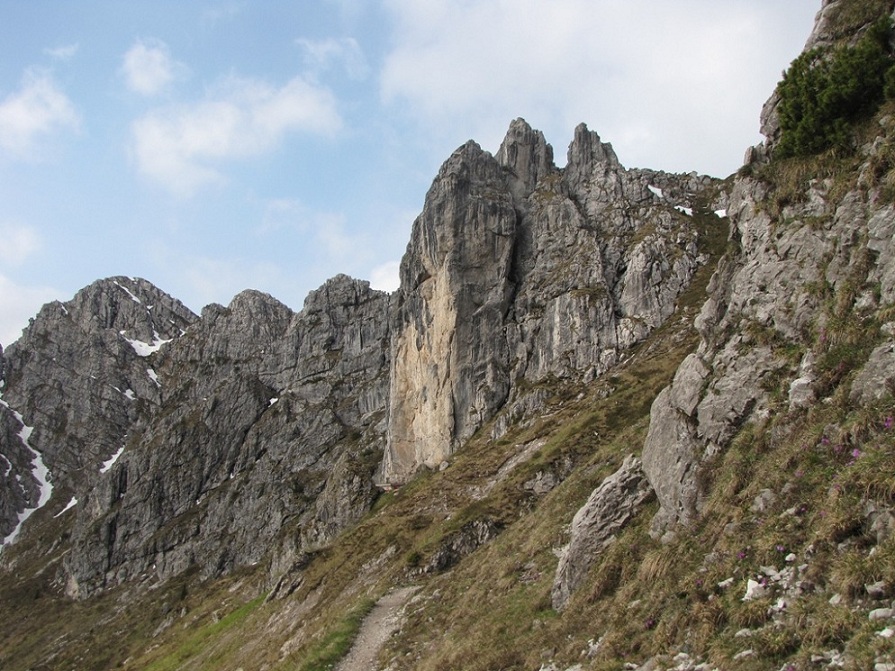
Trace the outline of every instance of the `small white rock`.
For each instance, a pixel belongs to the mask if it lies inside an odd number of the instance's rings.
[[[742,599],[743,602],[765,597],[767,594],[767,588],[763,585],[755,580],[749,579],[747,582],[746,592]]]
[[[870,620],[874,620],[889,619],[895,616],[895,611],[891,608],[880,608],[869,611],[868,617]]]

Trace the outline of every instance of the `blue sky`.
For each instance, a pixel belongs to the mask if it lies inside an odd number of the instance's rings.
[[[209,302],[226,303],[246,287],[266,291],[298,311],[307,292],[339,272],[371,280],[376,287],[393,289],[412,223],[441,162],[470,137],[495,153],[510,121],[519,115],[544,132],[561,166],[575,126],[582,121],[613,145],[623,165],[725,176],[739,168],[746,148],[758,142],[759,109],[808,36],[821,0],[387,0],[247,1],[83,0],[79,2],[0,0],[0,344],[8,345],[45,301],[65,300],[93,280],[114,275],[143,276],[198,311]]]

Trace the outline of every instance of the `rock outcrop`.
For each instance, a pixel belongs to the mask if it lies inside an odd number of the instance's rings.
[[[381,477],[385,482],[402,483],[421,467],[435,468],[508,403],[524,408],[526,389],[550,377],[590,380],[618,362],[621,353],[643,339],[667,318],[701,262],[691,218],[693,203],[715,182],[706,177],[624,169],[611,147],[582,124],[576,129],[565,169],[555,167],[552,149],[540,133],[518,118],[513,124],[495,157],[471,142],[458,149],[442,167],[427,196],[423,212],[416,221],[402,266],[392,334],[391,396],[387,450]]]
[[[202,575],[213,575],[260,561],[274,549],[276,571],[283,572],[301,551],[324,543],[369,509],[376,494],[371,480],[382,454],[387,381],[388,294],[371,290],[368,284],[340,275],[310,294],[298,315],[271,297],[255,291],[242,292],[226,307],[210,305],[185,335],[159,353],[156,362],[162,397],[159,410],[142,417],[132,428],[123,454],[82,503],[73,535],[73,550],[65,559],[69,593],[80,598],[109,585],[140,577],[164,579],[195,565]]]
[[[561,610],[565,607],[572,593],[579,585],[601,552],[634,517],[639,511],[642,505],[649,501],[654,493],[643,473],[641,461],[630,454],[616,472],[609,476],[593,492],[586,503],[574,516],[570,531],[570,540],[560,557],[552,589],[552,604],[554,609]]]
[[[877,138],[857,148],[856,170],[838,179],[818,177],[794,188],[783,179],[761,179],[753,165],[735,179],[729,202],[732,250],[721,262],[709,286],[709,295],[695,323],[702,339],[698,348],[680,367],[671,385],[656,397],[643,453],[644,469],[662,505],[653,523],[653,533],[658,536],[697,519],[702,494],[699,483],[704,462],[725,449],[744,423],[760,423],[768,416],[779,385],[788,390],[789,408],[804,407],[822,398],[849,371],[848,351],[869,345],[877,347],[853,384],[852,399],[863,404],[879,399],[892,377],[892,324],[878,325],[870,341],[863,333],[878,317],[878,308],[895,300],[895,213],[881,169],[894,126],[890,116],[882,116]],[[837,2],[826,2],[808,46],[833,40],[829,19],[841,8]],[[774,97],[763,112],[765,132],[771,134],[754,155],[772,156],[776,140],[771,121]]]

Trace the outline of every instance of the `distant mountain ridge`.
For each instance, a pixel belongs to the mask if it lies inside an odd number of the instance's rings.
[[[146,281],[120,277],[97,281],[69,302],[48,304],[5,354],[4,399],[35,427],[31,443],[45,459],[58,492],[54,504],[76,498],[73,550],[65,559],[69,594],[83,596],[152,570],[164,578],[198,565],[201,575],[216,575],[260,560],[280,545],[272,571],[280,571],[306,551],[329,539],[370,509],[377,492],[372,482],[401,483],[422,467],[437,468],[505,404],[538,406],[520,387],[546,377],[594,379],[667,318],[702,259],[690,211],[717,180],[622,168],[611,147],[581,125],[576,131],[566,170],[557,169],[543,135],[517,118],[495,158],[469,142],[446,161],[429,192],[402,264],[402,287],[392,297],[342,275],[310,294],[299,314],[259,291],[243,291],[227,307],[208,305],[198,317]],[[35,506],[33,486],[16,488],[4,524],[10,529],[23,509]],[[13,436],[3,448],[13,454],[21,441]],[[26,465],[8,477],[33,478]],[[100,467],[115,454],[121,455],[103,474]]]

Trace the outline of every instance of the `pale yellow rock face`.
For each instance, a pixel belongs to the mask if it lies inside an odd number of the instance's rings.
[[[385,459],[385,471],[393,482],[405,480],[419,465],[435,468],[450,455],[454,430],[451,367],[453,358],[452,345],[456,324],[455,306],[445,278],[432,277],[424,281],[419,288],[431,319],[430,325],[421,333],[413,322],[394,339],[390,397],[390,440]]]

